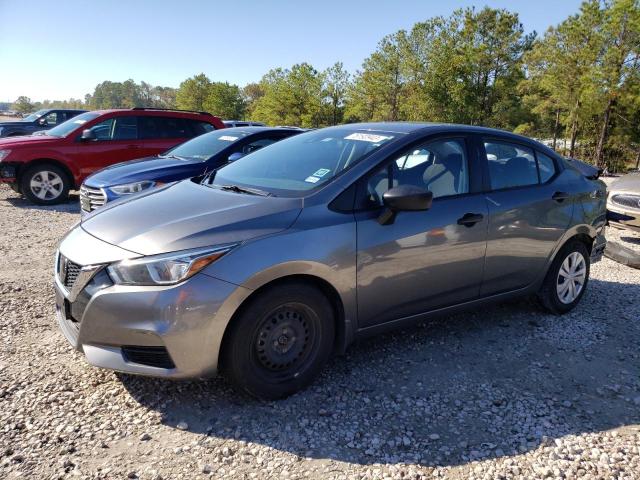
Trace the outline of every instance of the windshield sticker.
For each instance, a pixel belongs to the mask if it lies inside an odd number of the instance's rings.
[[[305,182],[310,183],[317,183],[320,179],[319,177],[311,176],[310,176],[305,179]]]
[[[321,168],[311,175],[318,177],[322,177],[326,175],[326,174],[330,172],[330,169],[322,168]]]
[[[222,135],[224,136],[219,137],[219,140],[226,141],[234,141],[238,139],[238,137],[230,136],[226,135]]]
[[[377,143],[393,138],[392,136],[386,136],[373,134],[363,133],[353,133],[343,138],[349,140],[353,140],[364,141],[373,143]]]

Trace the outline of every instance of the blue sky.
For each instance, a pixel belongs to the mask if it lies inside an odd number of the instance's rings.
[[[490,5],[518,12],[527,33],[535,29],[539,34],[579,10],[580,0],[517,0],[505,1],[423,0],[365,1],[334,0],[226,1],[111,0],[91,1],[69,0],[0,0],[0,101],[13,101],[18,95],[28,95],[32,100],[82,98],[103,80],[121,81],[131,78],[157,85],[177,87],[185,78],[204,71],[212,80],[232,82],[241,85],[258,80],[271,68],[307,61],[320,71],[340,59],[352,73],[358,68],[383,36],[401,29],[408,29],[415,23],[437,15],[448,15],[457,7]]]

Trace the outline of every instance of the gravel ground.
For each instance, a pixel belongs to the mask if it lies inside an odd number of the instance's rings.
[[[579,308],[561,318],[545,314],[531,301],[519,301],[442,319],[359,343],[344,356],[333,360],[313,387],[284,401],[261,403],[233,392],[223,378],[197,382],[172,382],[116,374],[91,367],[71,349],[55,325],[52,280],[53,251],[58,240],[79,217],[76,202],[49,209],[30,206],[7,188],[0,187],[0,295],[0,478],[283,478],[398,478],[507,479],[558,478],[640,478],[640,272],[605,259],[593,266],[591,282]]]

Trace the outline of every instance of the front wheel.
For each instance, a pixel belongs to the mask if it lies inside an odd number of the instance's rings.
[[[64,170],[57,165],[49,164],[39,164],[27,169],[21,177],[21,191],[31,202],[41,205],[53,205],[67,200],[69,191],[71,186],[68,176]]]
[[[542,287],[538,294],[539,300],[546,309],[555,314],[562,314],[571,310],[578,304],[584,293],[588,283],[590,270],[590,255],[584,243],[576,241],[564,246],[554,260],[548,272]]]
[[[221,361],[222,371],[236,387],[258,398],[272,400],[285,397],[307,386],[319,373],[331,354],[335,333],[333,309],[324,294],[313,287],[305,284],[287,283],[269,289],[261,293],[246,306],[232,324],[224,340]]]

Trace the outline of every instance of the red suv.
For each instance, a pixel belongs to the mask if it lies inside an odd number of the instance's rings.
[[[0,182],[8,183],[17,192],[21,193],[34,203],[45,205],[58,203],[66,199],[70,189],[78,188],[86,177],[95,171],[116,163],[158,154],[188,139],[225,126],[219,118],[205,112],[192,112],[173,110],[134,108],[126,109],[94,111],[83,113],[47,131],[43,135],[15,137],[0,139]]]

